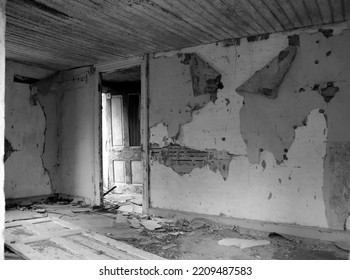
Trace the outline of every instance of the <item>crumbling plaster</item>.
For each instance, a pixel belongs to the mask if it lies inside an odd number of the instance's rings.
[[[55,176],[55,171],[57,160],[56,112],[57,99],[56,95],[49,93],[45,96],[37,96],[37,105],[30,104],[30,97],[31,93],[29,84],[19,83],[14,83],[14,75],[19,75],[39,79],[43,79],[54,73],[53,71],[25,65],[7,60],[6,67],[5,121],[6,119],[5,136],[14,151],[7,158],[5,164],[5,196],[7,199],[51,194],[53,191],[53,179],[50,175]]]
[[[170,167],[164,165],[158,160],[151,160],[151,193],[151,206],[163,208],[276,222],[343,229],[345,220],[349,213],[348,196],[348,169],[344,168],[335,175],[329,163],[343,153],[332,154],[330,147],[342,143],[343,148],[349,142],[347,124],[350,120],[348,107],[350,103],[348,72],[350,35],[349,30],[334,29],[333,36],[326,36],[321,32],[310,30],[299,32],[299,44],[295,60],[280,86],[277,99],[251,94],[238,95],[235,90],[289,45],[288,34],[276,34],[250,42],[245,39],[228,44],[223,42],[182,50],[181,53],[195,53],[214,67],[222,76],[223,89],[219,90],[216,102],[206,100],[200,107],[188,112],[185,119],[180,114],[186,107],[191,91],[183,86],[189,84],[190,76],[187,70],[177,61],[178,57],[175,52],[157,54],[150,62],[150,121],[150,147],[165,147],[171,143],[202,151],[210,150],[224,151],[233,155],[230,165],[228,177],[225,181],[219,172],[214,172],[206,167],[193,169],[189,174],[178,174]],[[328,82],[333,82],[338,91],[328,104],[315,86],[323,89]],[[337,189],[332,176],[337,176],[344,183]],[[338,158],[338,163],[347,161]],[[342,205],[336,207],[338,201]]]

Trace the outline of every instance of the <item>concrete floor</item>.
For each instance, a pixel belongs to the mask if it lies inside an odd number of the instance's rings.
[[[117,240],[125,242],[138,248],[158,255],[168,259],[184,259],[188,260],[199,259],[279,259],[302,260],[312,259],[319,260],[343,260],[348,259],[348,251],[341,249],[331,242],[299,238],[234,227],[227,226],[202,219],[195,219],[188,221],[181,218],[167,219],[142,215],[140,211],[139,198],[119,197],[119,202],[106,202],[106,209],[91,209],[78,203],[68,204],[59,202],[51,203],[34,204],[25,206],[19,206],[6,210],[6,221],[11,221],[21,219],[35,218],[46,216],[59,218],[84,228],[89,229]],[[253,240],[267,240],[271,244],[241,249],[235,246],[222,246],[217,243],[224,238],[235,238]],[[139,224],[145,221],[159,225],[158,229],[150,230]],[[7,252],[7,259],[15,259],[14,255]],[[45,213],[37,213],[38,209],[45,209]],[[129,199],[134,199],[136,204],[132,203]]]

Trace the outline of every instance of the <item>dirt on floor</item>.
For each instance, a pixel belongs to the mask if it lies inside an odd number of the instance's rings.
[[[104,208],[90,208],[80,200],[62,199],[54,198],[37,202],[25,201],[17,204],[7,205],[6,222],[47,217],[55,217],[73,223],[78,226],[88,229],[107,236],[113,239],[127,243],[135,247],[160,256],[167,259],[191,260],[210,259],[238,259],[251,260],[264,259],[309,260],[348,260],[349,253],[348,249],[342,249],[332,242],[301,238],[273,233],[259,231],[220,224],[206,219],[196,218],[189,221],[179,216],[171,219],[146,215],[141,214],[140,198],[124,198],[117,201],[106,201]],[[19,259],[16,255],[5,249],[5,259]]]

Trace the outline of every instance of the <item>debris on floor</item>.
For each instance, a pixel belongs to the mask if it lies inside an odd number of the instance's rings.
[[[272,232],[264,232],[231,225],[225,225],[201,218],[188,219],[178,216],[168,218],[142,214],[142,206],[138,205],[141,199],[134,196],[120,196],[113,200],[106,200],[104,207],[88,207],[83,200],[77,199],[73,200],[69,199],[55,198],[47,199],[39,203],[35,202],[26,202],[22,204],[28,206],[12,205],[11,207],[7,205],[6,222],[24,219],[33,219],[33,217],[53,217],[93,231],[110,238],[130,245],[134,247],[167,259],[348,259],[349,250],[346,244],[329,242],[295,237]],[[7,254],[8,259],[13,259],[13,255]],[[107,194],[107,198],[114,194]]]
[[[270,243],[270,241],[266,240],[260,240],[248,239],[230,238],[225,238],[218,241],[218,244],[224,246],[235,246],[240,248],[241,249],[249,248],[251,247],[269,245]]]
[[[155,221],[151,220],[145,220],[141,222],[141,225],[145,227],[147,229],[153,231],[151,230],[155,230],[161,228],[162,226]]]

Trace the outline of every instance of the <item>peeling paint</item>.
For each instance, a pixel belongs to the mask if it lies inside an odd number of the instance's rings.
[[[312,29],[283,34],[271,34],[268,39],[251,43],[241,39],[240,45],[225,46],[221,44],[213,44],[176,51],[182,53],[196,53],[221,73],[224,88],[218,91],[216,102],[209,102],[191,112],[191,120],[178,125],[179,133],[176,139],[170,137],[169,129],[172,121],[164,122],[169,112],[162,111],[157,122],[151,127],[151,131],[163,133],[151,137],[151,143],[166,147],[172,143],[197,151],[206,151],[210,150],[223,151],[236,156],[230,160],[228,177],[224,181],[220,173],[210,172],[208,168],[193,168],[189,173],[179,174],[173,168],[162,163],[156,159],[152,159],[150,171],[152,191],[151,205],[157,207],[218,215],[222,214],[232,217],[292,223],[303,225],[344,229],[345,220],[349,214],[346,210],[345,200],[347,192],[346,173],[342,171],[330,170],[330,158],[329,147],[334,143],[350,143],[350,131],[347,127],[350,120],[349,71],[349,50],[350,30],[345,30],[347,23],[333,28],[333,35],[327,38],[316,29]],[[298,51],[292,65],[279,86],[277,98],[273,99],[260,95],[253,94],[237,95],[235,89],[275,57],[277,61],[283,58],[285,53],[278,54],[289,45],[297,45]],[[152,80],[154,89],[162,83],[171,84],[171,91],[178,94],[177,104],[182,97],[180,88],[169,75],[166,79]],[[163,87],[150,101],[162,103],[161,94],[169,90]],[[177,65],[159,63],[157,72],[165,71]],[[155,54],[155,58],[170,57],[172,52]],[[341,181],[335,189],[331,180],[335,175]],[[173,76],[186,73],[172,69]],[[336,163],[341,164],[341,160],[334,156]],[[159,122],[167,129],[160,129]],[[267,202],[270,192],[272,197]]]
[[[177,138],[181,126],[191,121],[192,119],[192,112],[201,108],[210,102],[211,94],[204,94],[195,96],[193,89],[189,64],[188,66],[182,63],[182,57],[174,56],[169,58],[161,58],[150,60],[150,111],[154,112],[150,114],[149,123],[150,127],[152,127],[162,122],[162,123],[168,127],[168,133],[170,138]],[[160,82],[158,81],[169,81],[167,82]],[[166,70],[163,69],[164,66]]]
[[[194,96],[197,96],[206,94],[210,94],[210,100],[214,102],[217,98],[217,93],[218,89],[222,89],[223,85],[221,82],[221,75],[206,62],[202,60],[199,56],[194,53],[188,54],[178,54],[178,58],[184,56],[184,59],[180,62],[186,65],[190,65],[191,78]]]
[[[5,128],[5,134],[8,141],[16,152],[6,159],[5,170],[6,174],[5,181],[5,190],[6,198],[16,198],[30,196],[52,194],[52,181],[43,160],[43,151],[48,150],[56,151],[52,145],[46,146],[46,122],[45,111],[39,106],[31,106],[27,99],[32,94],[28,84],[14,82],[13,77],[15,74],[23,76],[29,76],[39,80],[49,76],[55,72],[48,70],[25,65],[8,61],[6,63],[6,93],[5,98],[6,110],[5,114],[7,125]],[[56,114],[53,110],[52,114]]]
[[[259,94],[273,99],[277,98],[278,94],[279,87],[283,80],[286,74],[290,68],[297,52],[297,48],[293,46],[289,46],[283,50],[273,59],[265,66],[261,69],[256,72],[255,74],[239,87],[235,91],[243,96],[247,93]]]
[[[321,29],[323,28],[319,29],[319,33],[320,31],[324,36],[324,37],[328,38],[332,36],[333,36],[333,29]]]
[[[252,36],[247,37],[247,41],[250,42],[254,42],[263,40],[267,40],[269,38],[269,34],[264,34],[260,35]]]

